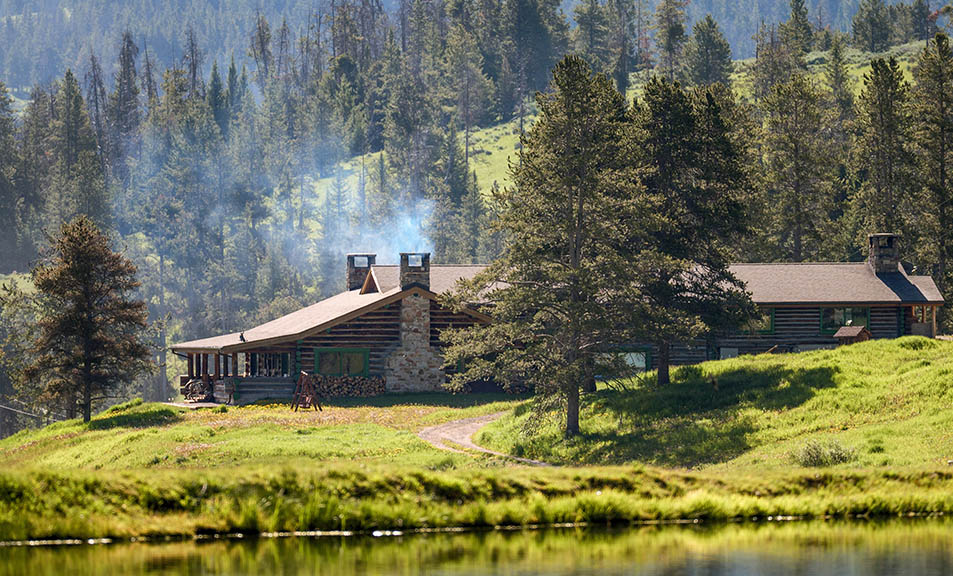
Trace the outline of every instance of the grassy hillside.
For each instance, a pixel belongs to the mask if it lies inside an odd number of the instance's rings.
[[[582,464],[614,464],[638,462],[667,466],[746,471],[789,468],[813,464],[814,451],[823,455],[831,447],[845,457],[844,468],[893,466],[912,467],[945,466],[953,454],[953,343],[916,337],[880,340],[829,350],[787,355],[748,356],[675,369],[672,385],[661,388],[650,382],[622,391],[603,389],[586,401],[581,418],[582,436],[569,442],[561,437],[561,413],[545,413],[536,425],[528,403],[487,428],[477,438],[478,443],[503,452],[555,462]]]
[[[112,407],[85,424],[79,419],[56,423],[39,430],[25,431],[0,441],[0,469],[39,468],[46,470],[92,469],[120,470],[170,468],[201,468],[234,466],[287,465],[318,461],[330,463],[355,462],[413,465],[421,468],[440,469],[478,465],[480,460],[435,449],[417,437],[417,429],[451,420],[502,411],[517,402],[512,396],[496,395],[451,396],[447,395],[414,395],[345,401],[325,407],[322,412],[306,411],[292,412],[288,404],[192,410],[136,401]]]
[[[910,337],[800,354],[745,357],[678,369],[671,386],[660,388],[648,384],[624,391],[601,390],[586,401],[581,439],[563,441],[556,413],[544,418],[542,427],[527,435],[528,401],[504,396],[397,396],[339,402],[320,412],[291,412],[287,405],[193,410],[134,402],[98,414],[91,423],[65,422],[0,440],[0,539],[131,536],[233,532],[402,529],[568,523],[620,523],[688,519],[723,521],[782,516],[809,518],[953,514],[953,470],[945,461],[953,455],[953,343]],[[498,449],[559,462],[618,466],[530,468],[487,456],[440,452],[415,436],[422,426],[508,409],[514,412],[484,432],[478,441]],[[853,456],[845,463],[821,469],[804,467],[792,457],[813,440],[824,450],[833,441]]]

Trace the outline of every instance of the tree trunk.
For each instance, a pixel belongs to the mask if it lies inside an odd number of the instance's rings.
[[[90,422],[91,418],[91,385],[88,380],[84,382],[83,395],[83,419],[85,423]]]
[[[670,372],[669,368],[670,358],[670,343],[667,341],[661,341],[658,346],[658,355],[657,378],[658,385],[666,385],[670,383]]]
[[[583,385],[583,390],[588,393],[596,392],[597,386],[596,387],[595,368],[593,358],[588,358],[585,363],[585,377]]]
[[[580,399],[579,386],[577,382],[573,381],[568,386],[566,390],[567,398],[567,414],[565,434],[565,438],[572,438],[579,434],[579,417]]]

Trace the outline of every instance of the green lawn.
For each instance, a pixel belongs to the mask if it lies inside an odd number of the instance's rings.
[[[582,435],[568,442],[561,435],[562,413],[544,413],[535,427],[529,425],[536,418],[529,404],[522,405],[511,415],[485,428],[476,441],[499,451],[555,462],[579,464],[614,464],[638,462],[669,467],[708,468],[716,470],[756,470],[800,468],[795,457],[812,441],[824,446],[834,443],[854,455],[841,468],[897,466],[921,468],[946,465],[953,456],[953,342],[907,337],[896,340],[879,340],[831,350],[788,355],[749,356],[676,369],[670,386],[659,387],[650,381],[623,391],[604,389],[586,398],[581,418]]]
[[[429,394],[341,401],[324,407],[323,412],[307,411],[292,412],[288,405],[232,407],[194,410],[134,402],[109,409],[86,424],[78,420],[56,423],[40,430],[23,432],[0,441],[0,469],[35,468],[46,470],[117,470],[275,465],[356,462],[410,465],[426,469],[443,469],[485,465],[487,460],[436,450],[415,435],[421,427],[456,419],[496,412],[512,406],[519,400],[503,395],[461,395]]]

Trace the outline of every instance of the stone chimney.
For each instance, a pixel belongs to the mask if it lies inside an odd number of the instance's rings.
[[[375,265],[376,254],[362,253],[356,253],[346,255],[347,262],[346,271],[346,284],[348,292],[362,287],[370,271],[371,266]]]
[[[400,289],[404,290],[416,285],[429,291],[430,287],[430,253],[400,253],[400,266],[399,281]]]
[[[900,235],[892,233],[875,233],[868,236],[869,253],[868,264],[876,274],[893,273],[897,273],[900,262],[900,251],[899,247]]]

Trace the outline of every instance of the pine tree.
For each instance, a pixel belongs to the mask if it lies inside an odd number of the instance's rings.
[[[742,155],[731,133],[730,125],[713,93],[705,90],[694,99],[677,84],[655,77],[649,81],[636,111],[635,142],[642,181],[662,224],[654,233],[655,252],[643,261],[640,284],[648,309],[644,323],[658,349],[657,368],[658,384],[669,384],[669,350],[674,342],[689,341],[724,325],[736,324],[749,308],[742,287],[728,271],[729,256],[736,242],[746,230],[743,196],[747,179],[741,165]]]
[[[215,121],[218,126],[223,138],[227,140],[227,136],[229,119],[228,96],[227,92],[224,87],[217,66],[217,62],[213,62],[208,90],[206,96],[207,102]],[[231,75],[234,71],[234,65],[229,70],[229,78],[231,81]]]
[[[40,334],[33,348],[37,358],[29,373],[46,382],[46,391],[51,397],[65,401],[70,412],[79,406],[84,422],[89,422],[94,406],[115,395],[117,389],[150,369],[150,352],[143,339],[148,317],[145,303],[132,297],[140,285],[136,278],[136,266],[124,256],[112,250],[108,239],[89,218],[82,217],[62,226],[50,249],[31,274],[41,302],[39,324]]]
[[[830,145],[824,134],[827,120],[820,107],[820,95],[810,79],[797,73],[790,81],[777,86],[765,100],[763,106],[766,117],[764,139],[766,162],[766,179],[769,186],[769,196],[773,211],[771,234],[776,244],[779,258],[798,262],[815,258],[823,253],[830,230],[830,216],[832,205],[831,184],[834,178]]]
[[[607,42],[608,30],[608,20],[605,7],[597,0],[583,0],[574,7],[574,18],[577,24],[574,34],[574,44],[575,52],[587,60],[592,67],[597,70],[606,70],[609,65],[609,58]]]
[[[854,44],[862,50],[870,52],[879,52],[888,48],[890,39],[890,22],[887,7],[883,0],[862,0],[853,19],[853,34]]]
[[[920,248],[925,260],[931,264],[933,275],[942,293],[947,296],[952,285],[950,265],[953,260],[953,244],[949,232],[953,227],[953,131],[953,47],[945,34],[939,33],[926,46],[919,56],[914,72],[915,85],[913,96],[914,139],[920,176],[927,202],[920,221],[923,226],[923,243]],[[944,313],[941,318],[945,326],[949,321],[949,315]]]
[[[786,44],[793,50],[798,51],[800,55],[806,54],[812,50],[814,42],[814,32],[812,27],[808,18],[808,11],[805,0],[790,0],[790,15],[788,20],[780,25],[779,29],[781,36]]]
[[[854,99],[851,79],[849,75],[847,62],[844,53],[844,39],[838,35],[832,41],[824,71],[824,77],[826,86],[829,91],[838,133],[842,134],[846,144],[847,127],[854,115]]]
[[[17,206],[18,201],[14,178],[17,161],[17,150],[15,140],[16,118],[12,106],[13,102],[4,83],[0,81],[0,205],[5,207],[0,213],[0,270],[12,270],[20,259],[20,248],[18,238]]]
[[[701,86],[708,86],[715,83],[730,84],[730,77],[733,67],[731,56],[731,48],[714,19],[709,15],[694,25],[692,38],[686,44],[684,60],[685,75],[689,83]]]
[[[685,29],[685,8],[688,0],[661,0],[656,8],[655,19],[655,42],[659,52],[659,65],[669,79],[674,81],[683,45],[687,39]]]
[[[912,211],[918,203],[914,194],[914,159],[910,149],[908,94],[909,88],[899,64],[894,57],[888,60],[876,59],[871,63],[871,71],[864,76],[864,88],[858,99],[856,158],[856,168],[861,184],[852,202],[865,232],[859,240],[866,241],[866,233],[881,232],[902,232],[906,241],[914,242],[917,218]]]
[[[768,97],[777,85],[787,82],[796,71],[805,68],[804,62],[781,38],[776,27],[762,24],[756,37],[756,51],[755,62],[751,69],[752,81],[755,95],[759,100]]]
[[[455,99],[456,116],[462,121],[464,130],[464,155],[465,163],[469,164],[470,152],[470,140],[472,129],[485,118],[490,105],[494,87],[491,82],[483,73],[483,60],[473,35],[459,25],[451,31],[447,41],[446,57],[449,74]]]
[[[109,209],[102,170],[97,154],[98,148],[77,80],[72,71],[68,70],[60,83],[54,108],[51,138],[52,153],[54,160],[51,168],[52,180],[46,199],[48,213],[54,223],[63,223],[73,219],[77,214],[84,214],[102,226],[109,218]]]
[[[128,181],[127,157],[137,149],[141,120],[139,94],[140,94],[136,68],[136,61],[139,50],[133,40],[131,33],[127,31],[123,35],[120,49],[119,64],[115,88],[110,97],[109,109],[110,123],[113,132],[110,137],[112,147],[110,164],[117,178],[124,183]]]
[[[609,31],[608,54],[610,61],[612,77],[615,81],[617,90],[624,95],[629,87],[629,74],[635,70],[638,64],[635,52],[636,44],[634,39],[637,33],[637,11],[636,0],[608,0],[606,6],[607,10]]]
[[[630,321],[638,308],[632,283],[635,268],[625,252],[629,246],[643,245],[635,237],[646,232],[645,219],[652,217],[651,211],[638,209],[639,189],[625,175],[623,164],[629,156],[621,143],[627,118],[624,99],[604,75],[593,76],[584,59],[569,55],[555,67],[551,93],[537,95],[540,116],[524,138],[520,162],[514,170],[515,189],[500,192],[500,226],[508,238],[502,256],[459,296],[461,302],[497,280],[503,287],[485,293],[495,303],[494,324],[446,334],[450,344],[446,354],[448,366],[463,362],[466,368],[452,378],[456,387],[491,377],[508,386],[533,386],[541,403],[558,400],[566,406],[565,434],[570,437],[579,434],[580,389],[588,366],[600,349],[605,351],[632,334],[626,328],[640,325]]]

